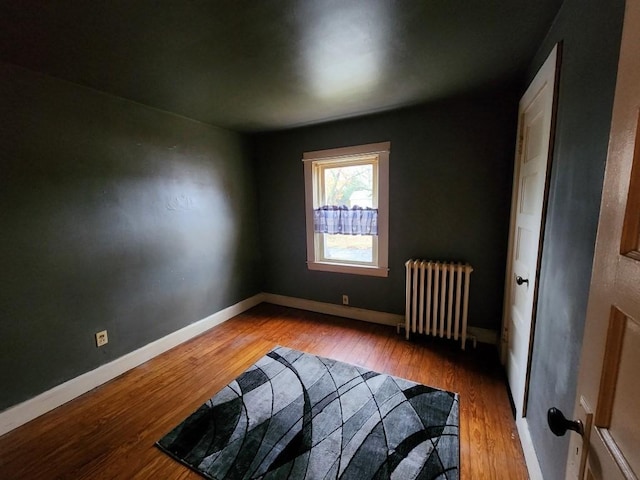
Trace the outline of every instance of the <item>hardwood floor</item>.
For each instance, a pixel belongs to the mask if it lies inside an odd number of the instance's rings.
[[[277,344],[359,365],[436,387],[458,392],[460,396],[460,433],[461,479],[527,479],[528,475],[509,403],[503,374],[494,347],[479,344],[477,350],[460,351],[459,344],[415,336],[409,343],[391,327],[366,323],[266,304],[262,304],[146,363],[108,383],[0,438],[0,478],[5,479],[196,479],[201,478],[154,447],[154,443],[200,405]]]

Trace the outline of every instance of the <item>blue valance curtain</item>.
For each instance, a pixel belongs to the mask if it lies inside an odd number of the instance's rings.
[[[314,232],[319,233],[353,235],[377,235],[378,210],[372,208],[355,206],[350,208],[345,205],[341,206],[330,206],[326,205],[314,210]]]

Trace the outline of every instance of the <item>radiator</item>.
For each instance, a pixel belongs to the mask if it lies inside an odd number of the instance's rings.
[[[469,264],[438,262],[419,260],[410,260],[405,263],[406,271],[406,299],[405,324],[406,338],[409,339],[410,333],[416,333],[456,339],[461,339],[461,346],[464,351],[467,337],[467,321],[470,275],[473,269]]]

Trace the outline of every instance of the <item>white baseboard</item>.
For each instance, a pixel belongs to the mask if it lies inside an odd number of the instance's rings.
[[[526,418],[520,418],[516,420],[517,428],[524,454],[529,476],[531,480],[543,480],[542,474],[538,459],[534,448]]]
[[[113,361],[65,382],[26,401],[0,412],[0,436],[54,409],[103,384],[182,343],[187,341],[247,310],[263,302],[380,324],[394,326],[405,321],[403,315],[382,312],[267,293],[260,293],[224,309],[123,356]],[[475,336],[479,342],[496,344],[497,332],[481,328],[469,327],[468,333]]]
[[[278,305],[326,314],[386,325],[395,326],[399,323],[404,322],[404,316],[402,315],[381,312],[359,308],[322,302],[268,293],[264,293],[263,301]]]
[[[105,383],[153,358],[198,335],[263,302],[263,294],[257,294],[211,315],[125,355],[111,362],[63,383],[33,398],[9,408],[0,413],[0,436],[44,414]]]
[[[279,305],[348,318],[380,324],[395,326],[400,323],[404,324],[405,320],[404,315],[382,312],[347,306],[309,300],[286,296],[268,293],[264,293],[263,301]],[[478,327],[468,326],[467,331],[469,336],[474,336],[479,342],[497,345],[497,331]]]
[[[486,329],[481,327],[467,326],[467,332],[468,336],[474,336],[478,342],[494,345],[498,345],[498,331],[490,329]]]

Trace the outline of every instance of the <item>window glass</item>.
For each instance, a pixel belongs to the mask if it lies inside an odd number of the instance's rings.
[[[309,269],[380,276],[387,276],[388,188],[388,169],[389,143],[383,143],[306,153],[304,157],[307,229],[307,262]]]

